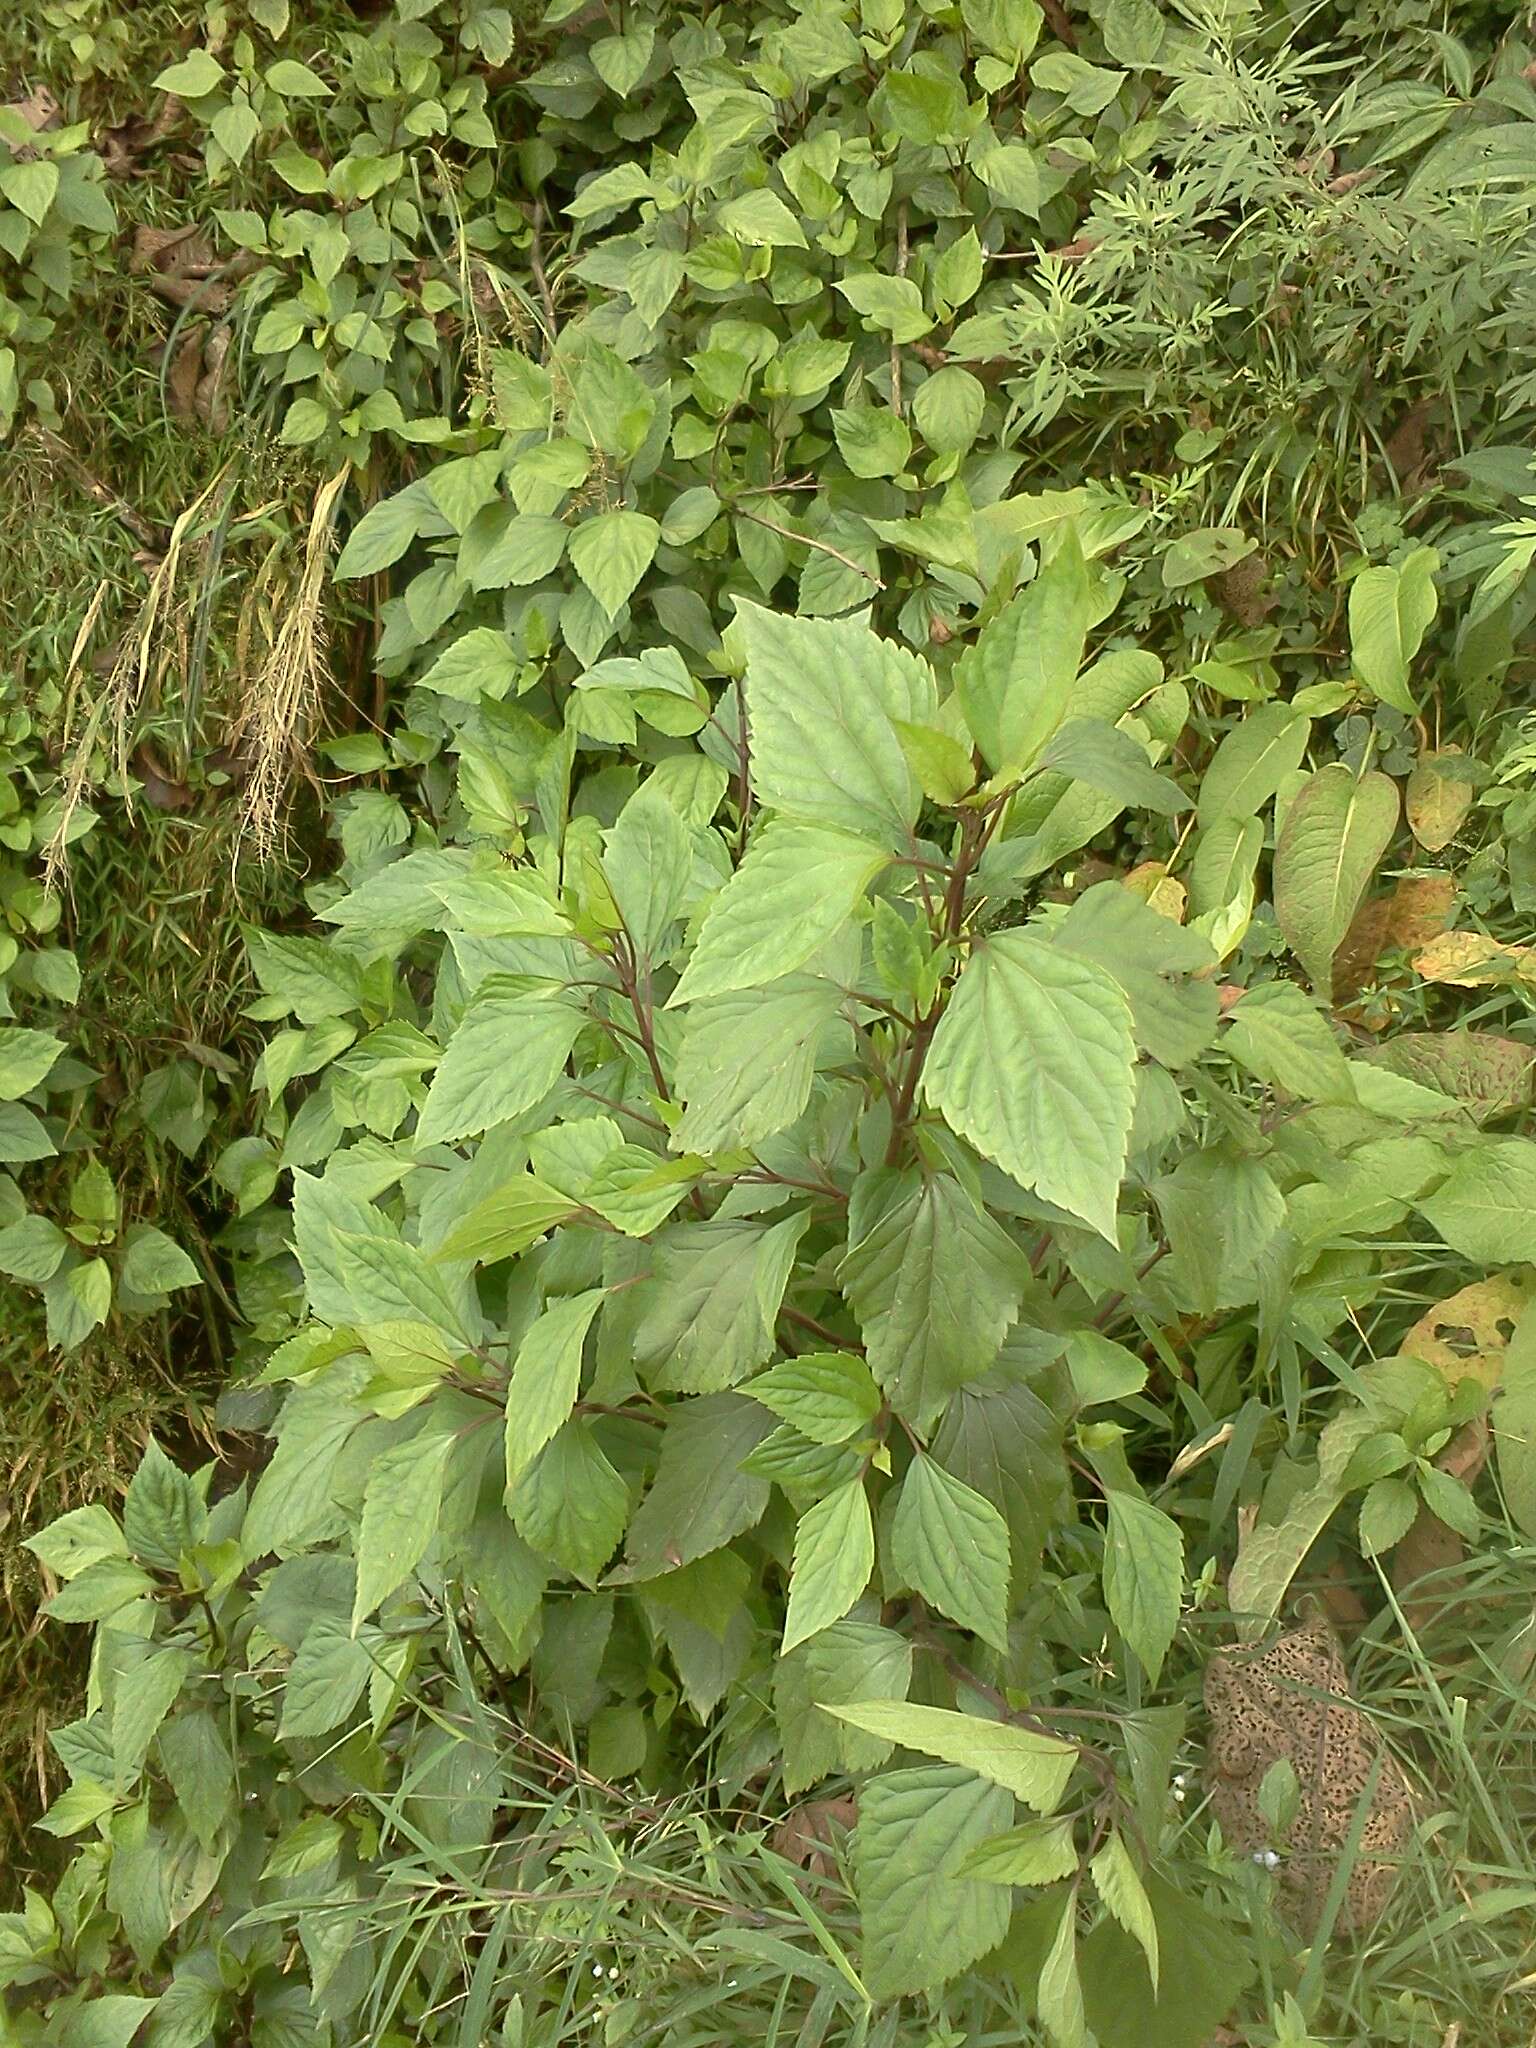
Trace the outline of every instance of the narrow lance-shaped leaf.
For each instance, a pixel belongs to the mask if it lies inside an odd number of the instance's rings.
[[[873,1570],[875,1553],[872,1521],[862,1478],[856,1476],[803,1514],[797,1529],[782,1652],[786,1654],[799,1643],[842,1617],[863,1591]]]
[[[506,1490],[509,1500],[519,1478],[571,1414],[579,1390],[584,1339],[605,1297],[600,1287],[555,1304],[538,1317],[519,1346],[508,1389],[505,1429]]]

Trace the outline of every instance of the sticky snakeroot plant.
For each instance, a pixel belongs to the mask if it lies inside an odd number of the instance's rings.
[[[1153,656],[1101,640],[1119,585],[1070,527],[945,674],[856,619],[798,620],[740,603],[714,703],[659,649],[585,675],[647,723],[644,777],[609,804],[598,776],[572,797],[573,726],[528,746],[517,831],[389,849],[326,908],[336,939],[261,937],[253,954],[270,1017],[296,1016],[264,1056],[268,1090],[316,1077],[285,1133],[292,1173],[292,1276],[275,1260],[258,1287],[279,1343],[261,1377],[282,1399],[266,1469],[223,1499],[152,1451],[118,1522],[93,1506],[34,1539],[62,1586],[52,1613],[98,1627],[87,1715],[54,1739],[72,1778],[46,1825],[93,1835],[52,1904],[7,1922],[8,1969],[67,2028],[108,2007],[161,2043],[221,2038],[471,2040],[524,1989],[503,2040],[555,2041],[525,1971],[543,1892],[526,1877],[511,1744],[582,1759],[577,1781],[665,1796],[696,1779],[702,1738],[719,1808],[771,1809],[830,1778],[858,1781],[852,1860],[862,1945],[828,1992],[851,2010],[942,1987],[999,1948],[1052,2040],[1127,2040],[1117,1998],[1152,1999],[1166,1953],[1219,1959],[1210,2026],[1247,1965],[1171,1860],[1193,1853],[1168,1789],[1183,1713],[1150,1703],[1187,1603],[1213,1605],[1215,1555],[1256,1444],[1278,1470],[1232,1580],[1233,1608],[1268,1615],[1335,1508],[1355,1497],[1368,1550],[1395,1542],[1417,1508],[1476,1527],[1471,1495],[1430,1461],[1469,1404],[1413,1360],[1307,1379],[1382,1278],[1379,1250],[1415,1203],[1472,1257],[1491,1202],[1466,1183],[1509,1139],[1480,1141],[1454,1097],[1347,1051],[1298,983],[1224,988],[1216,971],[1241,940],[1278,797],[1275,889],[1285,930],[1319,991],[1397,815],[1386,776],[1306,766],[1307,717],[1253,718],[1216,752],[1196,799],[1161,762],[1186,713]],[[1078,851],[1129,807],[1170,858],[1126,881],[1066,888]],[[481,722],[515,732],[516,707],[480,701]]]

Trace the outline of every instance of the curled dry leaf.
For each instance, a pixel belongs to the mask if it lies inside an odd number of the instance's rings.
[[[1153,911],[1174,923],[1182,923],[1187,905],[1187,891],[1183,883],[1168,874],[1166,863],[1148,860],[1131,870],[1124,878],[1123,886],[1143,899]]]
[[[1518,1268],[1480,1280],[1445,1298],[1428,1311],[1401,1340],[1401,1351],[1440,1370],[1452,1386],[1469,1375],[1491,1389],[1500,1380],[1509,1343],[1519,1318],[1536,1293],[1536,1279],[1527,1268]]]
[[[1474,932],[1444,932],[1417,951],[1411,965],[1424,980],[1459,986],[1472,987],[1536,975],[1529,947],[1503,945],[1486,934]]]

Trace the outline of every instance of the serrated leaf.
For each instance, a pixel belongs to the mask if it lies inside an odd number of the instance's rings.
[[[1105,1542],[1103,1575],[1106,1603],[1112,1618],[1154,1684],[1177,1627],[1183,1588],[1183,1541],[1178,1525],[1161,1510],[1131,1494],[1112,1490],[1107,1497],[1108,1525]]]
[[[705,1154],[753,1146],[796,1121],[809,1101],[820,1050],[825,1045],[832,1060],[852,1044],[851,1028],[842,1020],[843,994],[834,981],[805,973],[780,978],[764,989],[744,990],[694,1003],[689,1010],[677,1059],[676,1090],[685,1111],[669,1142],[677,1149]]]
[[[436,1536],[446,1466],[456,1438],[450,1431],[427,1429],[381,1453],[369,1472],[357,1542],[357,1586],[351,1621],[352,1633],[416,1569]]]
[[[417,1125],[418,1143],[451,1142],[468,1134],[489,1129],[534,1107],[557,1081],[584,1021],[581,1012],[561,1000],[526,995],[491,979],[480,988],[449,1041]]]
[[[997,1884],[1037,1886],[1053,1883],[1077,1874],[1079,1863],[1071,1818],[1031,1820],[978,1846],[965,1860],[959,1873]]]
[[[1081,668],[1087,632],[1100,610],[1076,532],[1069,529],[1056,553],[1030,583],[963,653],[955,671],[955,686],[970,732],[993,772],[1022,773],[1033,767],[1065,716]]]
[[[915,1456],[903,1481],[892,1524],[891,1561],[896,1573],[943,1615],[976,1633],[1001,1652],[1006,1650],[1010,1555],[1007,1526],[994,1506],[924,1454]]]
[[[865,1363],[849,1353],[831,1352],[806,1354],[780,1362],[742,1389],[815,1442],[841,1445],[871,1423],[880,1407],[880,1393]]]
[[[1485,1138],[1463,1155],[1434,1194],[1416,1204],[1448,1245],[1465,1256],[1484,1264],[1536,1261],[1536,1143],[1520,1137]]]
[[[869,1734],[962,1767],[1014,1794],[1038,1812],[1049,1813],[1058,1805],[1078,1761],[1078,1749],[1067,1741],[1019,1726],[919,1704],[884,1700],[872,1700],[827,1707],[828,1712]]]
[[[760,801],[790,818],[854,833],[905,850],[921,799],[892,720],[920,718],[934,706],[937,685],[926,663],[872,634],[867,627],[845,621],[793,619],[742,602],[737,609],[748,655],[744,692],[751,730],[753,784]]]
[[[987,1371],[1018,1312],[1030,1274],[1023,1252],[950,1175],[893,1175],[868,1189],[850,1211],[850,1232],[859,1231],[839,1269],[839,1279],[858,1318],[872,1372],[895,1409],[922,1431],[930,1426],[957,1387]]]
[[[568,545],[571,562],[584,585],[610,621],[616,618],[654,558],[660,537],[660,527],[649,515],[618,508],[584,520],[572,533]]]
[[[655,786],[648,781],[628,800],[607,837],[603,859],[604,874],[628,936],[641,963],[662,956],[657,949],[684,905],[692,878],[693,840],[680,815]]]
[[[776,818],[761,830],[740,866],[711,903],[692,955],[668,1008],[772,982],[804,965],[849,920],[873,879],[891,858],[882,848],[845,831]]]
[[[633,1576],[644,1578],[679,1568],[729,1542],[757,1523],[767,1506],[771,1489],[765,1480],[741,1471],[741,1462],[769,1431],[769,1417],[757,1404],[740,1394],[722,1393],[691,1400],[670,1409],[656,1475],[629,1528],[625,1555]]]
[[[508,1387],[505,1430],[506,1490],[509,1498],[522,1474],[570,1416],[579,1393],[584,1339],[604,1299],[604,1289],[598,1288],[558,1302],[542,1311],[520,1343]]]
[[[334,574],[338,580],[374,575],[396,563],[419,534],[424,509],[429,508],[418,486],[413,485],[373,505],[353,527],[337,561]]]
[[[1089,1223],[1113,1243],[1119,1184],[1126,1155],[1133,1105],[1135,1048],[1130,1007],[1122,990],[1104,970],[1053,948],[1027,931],[1011,931],[977,944],[937,1028],[923,1072],[922,1094],[954,1130],[1017,1181]]]
[[[1012,1796],[967,1771],[932,1766],[894,1772],[873,1779],[861,1789],[855,1844],[855,1878],[863,1930],[862,1971],[871,1996],[884,1999],[934,1990],[976,1961],[1001,1940],[1008,1923],[1008,1894],[1000,1888],[957,1875],[968,1852],[1009,1824]]]
[[[802,1642],[845,1615],[868,1583],[875,1556],[873,1526],[863,1479],[856,1476],[805,1512],[797,1526],[781,1655],[789,1652]]]
[[[531,1548],[589,1586],[594,1584],[622,1537],[629,1510],[629,1490],[602,1450],[585,1418],[577,1417],[566,1423],[519,1481],[511,1503],[514,1525]]]
[[[1112,1830],[1099,1852],[1092,1859],[1088,1868],[1100,1897],[1110,1914],[1138,1943],[1145,1958],[1154,1992],[1158,1987],[1160,1972],[1158,1932],[1152,1907],[1140,1875],[1118,1831]]]

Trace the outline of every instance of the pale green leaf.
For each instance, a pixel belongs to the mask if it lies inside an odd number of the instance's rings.
[[[973,738],[992,771],[1022,773],[1034,765],[1072,703],[1088,630],[1101,611],[1075,530],[1069,529],[1061,545],[1032,581],[963,653],[955,671],[955,687]]]
[[[418,1143],[449,1142],[520,1115],[540,1101],[558,1079],[584,1021],[581,1012],[563,1001],[516,992],[494,977],[480,988],[448,1043],[417,1126]]]
[[[1140,1874],[1119,1832],[1113,1829],[1089,1865],[1090,1872],[1100,1897],[1109,1913],[1141,1946],[1154,1990],[1158,1988],[1160,1972],[1158,1932],[1152,1907]]]
[[[1366,568],[1356,576],[1350,588],[1349,617],[1352,663],[1356,677],[1377,697],[1411,718],[1418,710],[1409,682],[1410,667],[1439,608],[1434,576],[1440,558],[1432,547],[1414,548],[1398,566]]]
[[[1179,1526],[1161,1510],[1131,1494],[1112,1490],[1107,1497],[1108,1527],[1105,1540],[1103,1575],[1105,1596],[1110,1615],[1154,1684],[1177,1626],[1183,1587],[1183,1542]]]
[[[610,621],[618,615],[654,558],[660,536],[659,524],[651,516],[618,508],[585,520],[572,532],[568,545],[571,562],[584,585]]]
[[[827,1711],[872,1735],[964,1768],[1007,1790],[1040,1813],[1050,1813],[1059,1803],[1079,1759],[1076,1746],[1059,1738],[1012,1724],[923,1705],[885,1700],[873,1700],[828,1707]]]

